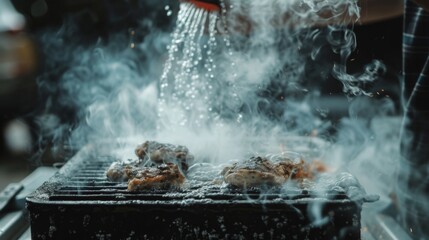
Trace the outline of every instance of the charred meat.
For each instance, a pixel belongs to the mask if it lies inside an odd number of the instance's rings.
[[[139,169],[140,169],[144,166],[142,166],[142,161],[138,160],[139,161],[121,161],[113,162],[107,170],[106,173],[107,178],[111,181],[127,181],[135,177]]]
[[[244,188],[249,187],[255,187],[263,185],[267,185],[270,186],[275,185],[279,185],[283,182],[283,178],[275,172],[275,166],[272,162],[267,159],[259,157],[253,157],[249,159],[242,162],[238,162],[229,167],[226,167],[222,172],[223,177],[225,182],[233,186]]]
[[[189,162],[193,160],[193,156],[191,155],[186,147],[160,143],[153,141],[147,141],[138,146],[135,152],[139,159],[137,160],[119,161],[112,163],[106,172],[107,178],[112,181],[128,181],[128,190],[132,191],[154,189],[163,189],[178,188],[185,180],[183,173],[187,171]]]
[[[224,180],[229,185],[241,188],[246,188],[266,186],[280,186],[290,179],[298,181],[302,181],[304,179],[312,179],[317,172],[323,171],[321,163],[317,164],[308,164],[303,161],[305,160],[294,161],[287,158],[278,158],[274,161],[265,157],[256,156],[258,157],[252,157],[247,160],[235,163],[231,166],[225,168],[222,173]]]
[[[182,171],[186,171],[189,167],[189,163],[194,159],[193,155],[189,153],[189,150],[185,146],[169,144],[160,143],[155,141],[147,141],[142,144],[138,146],[135,150],[136,155],[143,161],[150,161],[156,164],[169,163],[173,163],[178,164]]]
[[[133,191],[155,189],[164,189],[179,188],[186,178],[183,175],[176,164],[172,163],[161,164],[154,166],[143,166],[140,161],[136,161],[132,163],[118,162],[113,163],[106,172],[107,178],[112,181],[128,181],[128,190]]]
[[[167,164],[162,164],[155,167],[145,167],[137,170],[136,174],[134,178],[128,182],[128,190],[131,191],[145,190],[156,189],[166,189],[179,188],[184,183],[185,178],[179,170],[177,165],[170,163],[165,163]]]

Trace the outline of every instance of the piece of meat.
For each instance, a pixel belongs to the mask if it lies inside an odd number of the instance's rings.
[[[186,172],[189,167],[190,162],[192,162],[194,158],[192,154],[190,154],[188,149],[185,146],[169,144],[161,143],[154,141],[147,141],[135,148],[135,153],[138,157],[144,161],[150,161],[157,164],[168,163],[175,163],[179,165],[182,171]]]
[[[251,157],[250,159],[236,163],[231,166],[224,169],[221,174],[223,175],[224,181],[230,185],[241,188],[246,188],[266,186],[280,186],[290,179],[300,182],[304,179],[312,179],[315,173],[322,170],[320,165],[313,167],[313,165],[305,163],[304,160],[294,161],[284,157],[282,158],[278,158],[274,161],[268,159],[263,157]]]
[[[179,188],[184,183],[185,178],[179,170],[178,165],[171,163],[165,163],[167,164],[162,164],[155,167],[145,167],[138,170],[134,178],[128,182],[128,190],[131,191],[145,190],[156,189],[161,189],[165,190],[175,188]]]
[[[139,158],[138,160],[118,161],[111,164],[106,173],[107,178],[111,181],[128,181],[128,190],[132,191],[152,189],[164,189],[177,188],[181,186],[185,179],[184,175],[188,168],[189,161],[193,160],[193,156],[191,155],[186,147],[160,143],[153,141],[147,141],[136,148],[135,153]]]
[[[107,170],[106,173],[107,178],[111,181],[116,181],[114,182],[123,181],[127,181],[130,179],[134,178],[134,177],[137,173],[138,169],[142,167],[142,161],[138,160],[139,161],[126,161],[128,162],[121,161],[113,162]]]
[[[249,159],[241,162],[234,163],[231,167],[227,167],[223,170],[222,174],[225,182],[233,186],[244,188],[257,187],[265,185],[271,186],[276,185],[280,185],[283,180],[281,176],[275,172],[275,166],[272,162],[265,158],[259,157],[253,157]]]

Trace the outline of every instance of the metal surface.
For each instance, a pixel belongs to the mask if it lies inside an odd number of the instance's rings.
[[[24,217],[26,216],[22,210],[11,212],[5,214],[1,216],[0,221],[0,240],[7,240],[16,239],[27,229],[29,224],[26,218]]]
[[[367,226],[368,230],[376,239],[391,240],[410,240],[412,239],[406,232],[391,216],[381,213],[376,213],[374,214],[370,214],[369,216],[365,216],[363,219],[364,224]]]
[[[19,183],[10,183],[4,190],[0,192],[0,214],[1,214],[10,208],[11,206],[14,202],[15,196],[23,189],[23,185]]]
[[[31,240],[31,229],[29,228],[27,228],[25,232],[18,238],[16,239],[21,240]]]
[[[25,200],[28,195],[33,192],[58,171],[59,170],[53,167],[40,167],[35,170],[29,175],[20,182],[20,183],[23,187],[23,189],[16,195],[15,200],[15,207],[18,209],[24,209],[25,207]]]
[[[264,239],[268,238],[285,239],[360,239],[360,212],[362,203],[349,200],[346,195],[338,194],[334,195],[330,194],[313,196],[311,192],[289,193],[272,192],[262,194],[257,191],[244,193],[220,188],[206,188],[199,186],[192,187],[179,191],[127,192],[127,183],[117,183],[108,181],[105,176],[105,171],[114,159],[93,154],[93,148],[88,151],[81,151],[72,159],[52,178],[27,198],[27,207],[30,212],[32,239],[127,239]],[[320,219],[313,219],[311,213],[317,207],[320,211]]]
[[[29,225],[28,212],[24,210],[25,204],[25,199],[29,193],[33,192],[37,188],[57,171],[57,169],[49,167],[40,167],[34,171],[19,183],[12,183],[0,193],[0,203],[2,210],[0,213],[0,240],[10,240],[17,239],[24,240],[31,239]]]

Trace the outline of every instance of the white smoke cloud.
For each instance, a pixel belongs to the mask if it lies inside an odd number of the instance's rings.
[[[113,40],[106,44],[102,42],[86,47],[65,44],[63,37],[69,34],[70,28],[65,27],[59,32],[45,34],[45,40],[49,44],[44,51],[56,62],[68,62],[69,66],[58,80],[58,88],[54,88],[43,75],[39,81],[41,87],[51,92],[60,91],[60,105],[77,107],[77,123],[59,130],[71,129],[70,143],[79,146],[101,141],[113,143],[112,152],[126,158],[134,158],[132,148],[147,139],[186,145],[202,162],[223,163],[254,153],[282,151],[282,146],[297,135],[308,136],[317,131],[322,137],[334,124],[319,115],[308,100],[316,90],[305,89],[305,66],[318,55],[322,44],[330,45],[339,58],[329,71],[343,84],[345,93],[353,95],[369,94],[361,87],[367,83],[375,80],[378,74],[383,72],[382,63],[375,61],[358,74],[347,73],[347,59],[357,46],[352,26],[359,16],[359,8],[355,0],[255,1],[233,0],[225,15],[233,17],[225,22],[219,21],[216,26],[204,23],[204,27],[223,28],[223,23],[227,24],[227,33],[209,36],[196,25],[186,33],[196,34],[190,38],[178,30],[178,36],[152,29],[135,49],[118,47],[117,41],[128,41],[122,36],[113,36]],[[386,164],[392,165],[395,153],[391,151],[388,159],[380,156],[379,145],[393,146],[397,143],[387,134],[388,130],[374,127],[371,118],[378,115],[384,116],[391,111],[374,111],[374,114],[360,121],[359,116],[344,119],[337,131],[339,136],[333,137],[339,143],[325,155],[327,163],[339,168],[347,168],[358,177],[371,192],[383,195],[384,199],[388,198],[387,180],[392,169],[384,168]],[[176,88],[184,91],[163,105],[163,124],[160,129],[159,98],[163,91],[158,84],[176,84],[179,77],[183,86]],[[370,103],[364,103],[350,112],[352,113],[380,107]],[[200,13],[194,17],[201,20],[217,17],[209,14]],[[209,39],[215,39],[211,54],[205,53]],[[365,175],[369,165],[374,171],[370,178]],[[167,44],[176,37],[181,37],[180,41],[172,43],[167,50]],[[328,25],[325,32],[315,27],[315,25]],[[164,97],[171,97],[172,92],[167,89]],[[395,122],[388,127],[396,128]],[[191,88],[196,89],[191,93],[187,92]],[[180,109],[191,104],[189,109]],[[316,39],[324,43],[315,44]],[[188,59],[198,60],[196,64]],[[191,119],[184,123],[183,118]],[[200,91],[202,85],[206,91]],[[374,180],[380,184],[371,184]]]

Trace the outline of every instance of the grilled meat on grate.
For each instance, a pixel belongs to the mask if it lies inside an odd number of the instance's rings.
[[[145,190],[156,189],[164,189],[179,188],[184,183],[185,178],[179,170],[177,165],[171,163],[167,163],[154,167],[146,167],[139,169],[133,179],[128,182],[128,190],[131,191]]]
[[[190,154],[188,148],[184,146],[178,145],[160,143],[155,141],[147,141],[135,148],[135,152],[138,157],[144,161],[150,161],[156,164],[169,163],[173,163],[178,164],[182,171],[187,171],[190,163],[194,158],[192,154]]]
[[[302,181],[304,179],[312,179],[317,172],[321,172],[325,170],[324,166],[316,162],[309,164],[305,163],[304,160],[294,161],[284,157],[282,158],[278,158],[274,161],[264,157],[257,156],[240,162],[235,163],[231,166],[224,168],[221,174],[223,175],[224,181],[230,185],[241,188],[246,188],[266,186],[280,186],[290,179],[298,181]]]
[[[189,162],[193,160],[193,155],[191,155],[186,147],[178,145],[160,143],[153,141],[147,141],[137,147],[135,151],[136,155],[140,158],[138,160],[118,161],[111,164],[106,173],[107,178],[112,181],[128,181],[128,190],[131,191],[153,189],[163,189],[178,188],[184,182],[185,178],[182,172],[187,172]]]
[[[117,182],[120,181],[127,181],[135,177],[139,169],[143,168],[142,163],[142,161],[138,160],[139,161],[136,160],[132,161],[126,161],[128,162],[121,161],[113,162],[110,166],[106,172],[106,175],[109,180]]]

